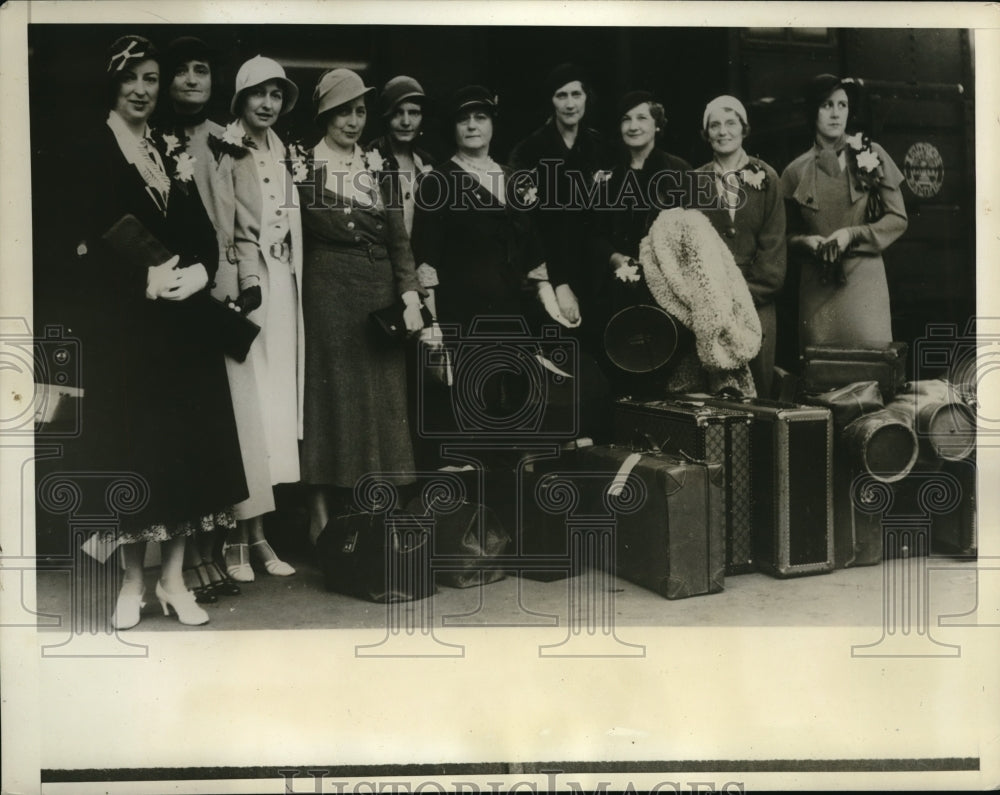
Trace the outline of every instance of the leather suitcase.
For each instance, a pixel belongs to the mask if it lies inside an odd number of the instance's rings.
[[[787,577],[826,573],[832,570],[834,553],[832,473],[833,428],[831,412],[826,408],[811,407],[759,398],[729,398],[698,396],[708,405],[750,412],[753,416],[751,431],[751,508],[754,551],[758,568],[776,577]]]
[[[802,355],[802,373],[803,389],[807,392],[824,392],[843,387],[855,382],[876,381],[885,399],[890,399],[905,386],[907,381],[906,372],[907,344],[903,342],[892,342],[879,347],[843,346],[826,345],[822,346],[806,346]]]
[[[750,480],[750,431],[753,415],[747,411],[708,406],[696,398],[684,395],[675,395],[663,400],[644,401],[628,398],[617,400],[614,413],[615,441],[620,444],[632,444],[648,436],[665,451],[686,455],[698,460],[717,462],[724,465],[726,517],[726,576],[754,571],[751,529]]]
[[[722,464],[689,461],[661,452],[637,452],[627,446],[605,445],[581,450],[584,472],[606,474],[604,492],[613,490],[616,484],[624,484],[621,511],[616,511],[615,558],[614,571],[617,576],[655,591],[670,600],[718,592],[724,588],[725,550],[725,507]],[[627,485],[633,477],[642,484]]]

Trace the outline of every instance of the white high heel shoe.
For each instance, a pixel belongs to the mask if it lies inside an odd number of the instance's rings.
[[[114,629],[122,630],[131,628],[139,624],[141,611],[146,604],[143,600],[145,587],[138,594],[120,592],[116,603],[116,607],[111,617],[111,623]]]
[[[226,544],[223,550],[223,556],[228,576],[233,580],[239,582],[253,582],[255,578],[254,572],[250,564],[248,544],[244,543]]]
[[[264,566],[267,573],[276,576],[289,576],[295,574],[295,569],[289,564],[279,558],[266,540],[251,543],[250,546],[251,553],[256,555]]]
[[[169,616],[169,608],[173,608],[181,624],[189,625],[200,625],[208,623],[209,615],[196,603],[194,594],[188,590],[178,593],[172,593],[163,588],[161,583],[157,581],[155,592],[165,615]]]

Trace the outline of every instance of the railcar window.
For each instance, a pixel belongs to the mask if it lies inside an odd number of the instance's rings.
[[[742,35],[743,41],[749,44],[788,45],[797,45],[831,47],[837,46],[836,32],[830,28],[810,27],[758,27],[742,29]]]

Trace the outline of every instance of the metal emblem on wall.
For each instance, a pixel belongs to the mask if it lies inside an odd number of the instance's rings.
[[[942,186],[944,174],[943,160],[938,150],[933,144],[926,142],[915,142],[908,150],[904,159],[903,169],[907,183],[911,191],[919,198],[932,198],[938,194]]]

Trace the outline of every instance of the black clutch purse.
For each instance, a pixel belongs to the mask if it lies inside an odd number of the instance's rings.
[[[205,323],[207,333],[220,344],[225,353],[240,362],[245,361],[251,345],[260,331],[260,327],[244,315],[229,307],[226,303],[211,297],[206,293],[187,299],[193,302]],[[143,268],[160,265],[174,256],[133,214],[126,214],[103,234],[102,238],[117,256],[132,267]]]
[[[370,312],[369,317],[372,323],[386,339],[401,340],[406,338],[407,332],[403,316],[405,305],[401,298],[389,306]],[[421,301],[420,308],[424,328],[430,326],[433,321],[432,315],[427,307]]]

